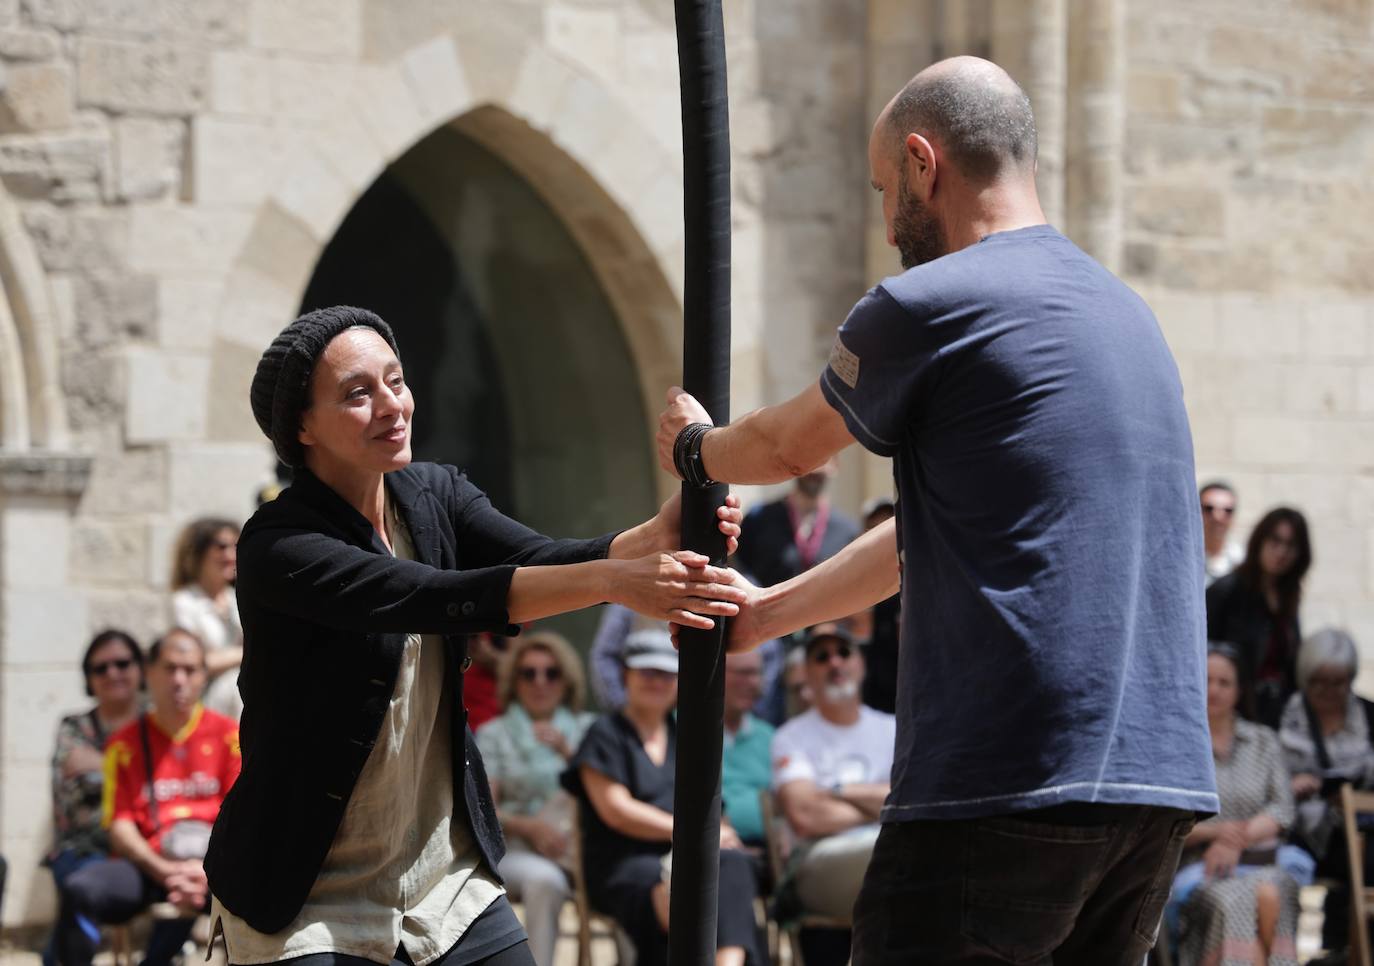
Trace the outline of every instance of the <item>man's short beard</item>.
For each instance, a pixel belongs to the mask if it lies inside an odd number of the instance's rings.
[[[942,228],[937,217],[909,191],[904,170],[898,186],[898,202],[893,221],[893,233],[903,269],[909,269],[933,260],[946,254]]]
[[[822,690],[828,703],[841,703],[856,699],[860,694],[860,686],[858,681],[849,679],[842,682],[826,684]]]

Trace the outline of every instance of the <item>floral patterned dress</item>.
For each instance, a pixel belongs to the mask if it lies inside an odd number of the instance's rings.
[[[103,776],[101,768],[66,776],[66,762],[75,749],[84,747],[102,753],[107,736],[100,724],[95,709],[63,718],[58,728],[51,770],[55,840],[48,861],[66,851],[81,855],[105,855],[109,849],[108,837],[101,824]]]
[[[1181,909],[1180,966],[1254,966],[1260,947],[1256,917],[1256,898],[1259,885],[1272,882],[1279,890],[1280,912],[1274,942],[1267,962],[1272,966],[1297,966],[1295,939],[1299,909],[1297,883],[1277,865],[1241,865],[1226,879],[1201,880],[1188,896]],[[1276,733],[1267,727],[1238,719],[1231,749],[1226,755],[1214,757],[1221,813],[1208,822],[1246,821],[1264,813],[1274,818],[1281,830],[1291,826],[1294,816],[1290,779],[1282,757]],[[1186,854],[1176,879],[1175,890],[1183,881],[1200,879],[1201,849]]]

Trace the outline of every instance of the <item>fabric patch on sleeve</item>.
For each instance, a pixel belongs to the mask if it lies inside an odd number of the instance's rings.
[[[828,363],[830,368],[840,380],[852,389],[856,389],[859,376],[860,361],[859,356],[848,349],[837,332]]]

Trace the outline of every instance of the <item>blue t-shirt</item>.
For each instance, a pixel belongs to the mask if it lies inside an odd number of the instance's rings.
[[[1148,804],[1210,812],[1218,809],[1207,720],[1201,522],[1197,510],[1192,442],[1177,369],[1151,311],[1127,286],[1048,225],[1002,233],[884,281],[862,298],[842,327],[820,386],[864,447],[894,458],[903,577],[896,752],[884,821],[967,818],[1077,802]]]

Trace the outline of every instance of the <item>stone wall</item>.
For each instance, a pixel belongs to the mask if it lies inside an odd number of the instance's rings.
[[[0,371],[28,379],[27,395],[61,401],[61,433],[28,432],[15,407],[25,394],[0,388],[2,444],[17,452],[51,445],[90,457],[89,475],[58,497],[0,498],[0,592],[7,594],[0,626],[0,849],[12,862],[3,925],[42,922],[53,908],[49,879],[34,864],[49,840],[46,762],[57,717],[84,704],[76,661],[92,631],[113,623],[147,640],[165,628],[170,541],[185,521],[206,512],[244,518],[273,463],[246,406],[246,389],[260,348],[294,315],[315,261],[355,199],[384,167],[440,125],[452,122],[506,159],[566,221],[620,314],[651,414],[679,367],[682,236],[678,79],[671,5],[647,0],[450,0],[0,0],[0,263],[6,254],[6,202],[47,301],[51,372],[31,359],[25,338],[9,339],[0,311]],[[862,287],[861,142],[864,35],[863,0],[804,0],[780,13],[749,0],[728,0],[727,7],[736,154],[736,409],[750,408],[813,379],[833,326]]]
[[[1374,234],[1368,173],[1374,152],[1374,13],[1367,2],[1280,3],[1227,0],[1206,4],[1154,0],[1129,3],[1123,269],[1156,310],[1183,370],[1201,477],[1225,476],[1238,487],[1240,512],[1235,531],[1243,538],[1258,515],[1280,503],[1296,506],[1309,517],[1315,554],[1303,616],[1305,630],[1336,622],[1350,629],[1369,657],[1374,657]],[[1366,693],[1374,683],[1374,668],[1361,677]]]
[[[438,126],[453,122],[511,163],[567,222],[621,317],[650,413],[677,370],[682,259],[678,82],[671,5],[661,0],[91,0],[0,0],[0,449],[21,461],[0,476],[0,847],[13,863],[3,924],[39,922],[52,910],[48,879],[33,866],[48,837],[45,760],[57,715],[83,704],[75,661],[95,628],[119,623],[146,640],[164,627],[169,545],[178,526],[202,512],[244,517],[272,461],[246,409],[246,387],[260,349],[294,313],[316,260],[350,206],[379,172]],[[897,267],[867,188],[865,144],[873,116],[900,83],[936,56],[989,52],[1022,70],[1047,126],[1044,195],[1074,236],[1120,269],[1153,303],[1184,371],[1202,473],[1229,475],[1241,490],[1241,530],[1272,503],[1291,501],[1312,515],[1317,552],[1306,622],[1342,621],[1374,649],[1374,244],[1368,186],[1374,50],[1370,0],[789,0],[726,0],[734,155],[735,412],[784,397],[817,376],[835,327],[864,288]],[[891,490],[889,465],[852,456],[843,502]],[[90,470],[65,472],[55,452],[87,456]]]

